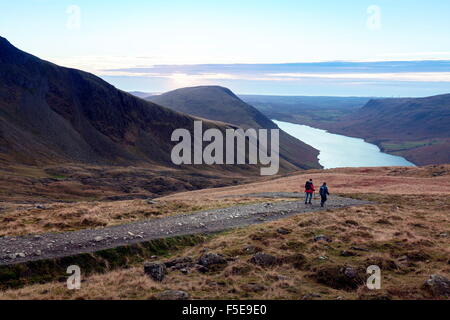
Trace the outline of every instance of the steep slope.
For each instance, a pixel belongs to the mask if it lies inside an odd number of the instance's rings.
[[[419,165],[450,163],[450,94],[422,98],[405,98],[377,99],[369,101],[363,108],[344,118],[330,127],[334,131],[348,135],[364,138],[381,146],[385,151],[402,155]]]
[[[268,129],[275,129],[279,127],[255,108],[244,102],[239,98],[229,89],[217,86],[201,86],[199,87],[183,88],[160,95],[148,97],[148,100],[177,111],[208,119],[220,121],[236,125],[243,128]],[[294,165],[300,168],[316,168],[320,167],[317,159],[318,151],[282,131],[280,134],[280,155],[283,160],[283,167],[291,167]]]
[[[93,164],[114,164],[125,165],[141,163],[171,166],[170,154],[172,149],[171,134],[177,128],[192,129],[194,118],[159,106],[153,103],[137,98],[130,94],[119,90],[94,75],[77,70],[61,67],[38,58],[17,49],[4,38],[0,38],[0,161],[27,164],[38,164],[66,162],[79,162]],[[224,126],[208,122],[205,126],[219,127],[224,131]]]

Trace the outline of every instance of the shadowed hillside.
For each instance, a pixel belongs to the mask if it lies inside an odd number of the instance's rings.
[[[277,129],[277,125],[255,108],[241,100],[229,89],[217,86],[201,86],[175,90],[161,95],[148,97],[147,100],[154,102],[177,111],[208,119],[220,121],[233,124],[245,128],[254,128]],[[320,167],[317,159],[318,151],[298,140],[290,136],[284,132],[280,132],[280,155],[284,160],[284,167],[292,167],[292,165],[306,169]]]
[[[117,89],[94,75],[80,71],[61,67],[39,59],[15,48],[4,37],[0,40],[0,159],[22,163],[33,164],[66,161],[74,161],[86,163],[124,164],[149,162],[170,165],[171,135],[174,129],[182,127],[189,128],[193,126],[193,117],[180,114],[135,97]]]

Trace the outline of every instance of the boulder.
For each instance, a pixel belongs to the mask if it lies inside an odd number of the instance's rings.
[[[423,288],[433,295],[434,297],[449,298],[450,296],[450,280],[440,275],[431,275],[429,279],[424,282]]]
[[[198,263],[200,265],[209,268],[213,266],[222,265],[228,264],[227,263],[227,261],[221,255],[214,253],[205,253],[199,258]]]
[[[209,272],[209,269],[207,267],[200,265],[196,265],[196,270],[200,273],[205,273]]]
[[[317,242],[321,241],[332,242],[332,239],[327,236],[323,235],[319,235],[315,237],[314,236],[314,241]]]
[[[292,231],[288,229],[282,227],[278,229],[277,230],[278,233],[283,235],[287,235],[291,233],[292,233]]]
[[[158,300],[187,300],[189,299],[189,295],[187,292],[178,290],[169,290],[162,292],[155,295],[155,298]]]
[[[144,264],[144,273],[151,277],[154,280],[160,282],[164,279],[167,273],[167,270],[165,264],[160,262],[147,262],[145,263]]]
[[[176,269],[177,270],[189,268],[194,266],[193,259],[189,257],[183,257],[175,259],[165,262],[165,266],[168,268]]]

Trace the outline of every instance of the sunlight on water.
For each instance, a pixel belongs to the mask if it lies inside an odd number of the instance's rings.
[[[377,146],[366,142],[362,139],[349,137],[330,133],[324,130],[318,129],[304,125],[295,124],[273,120],[282,130],[320,151],[319,159],[319,163],[326,169],[344,167],[368,167],[391,166],[414,166],[414,164],[401,157],[382,153]]]

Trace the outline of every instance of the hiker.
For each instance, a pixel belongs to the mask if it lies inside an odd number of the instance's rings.
[[[327,200],[327,196],[329,195],[329,191],[326,182],[324,182],[320,189],[321,203],[321,207],[324,207],[325,203]]]
[[[305,200],[305,204],[312,204],[313,192],[314,194],[315,190],[313,183],[313,181],[311,178],[310,180],[306,182],[305,187],[305,192],[306,196]]]

